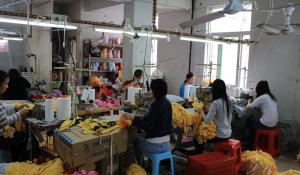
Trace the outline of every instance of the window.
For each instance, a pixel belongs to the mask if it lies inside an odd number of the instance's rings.
[[[0,53],[4,52],[8,52],[8,40],[0,40]]]
[[[227,85],[231,85],[236,86],[242,88],[246,88],[247,80],[247,74],[249,54],[249,45],[233,44],[226,44],[206,43],[205,54],[205,64],[207,65],[204,69],[204,79],[208,80],[210,77],[212,81],[216,78],[220,78],[224,80]],[[212,36],[217,36],[225,38],[236,39],[250,39],[251,19],[251,12],[240,12],[233,15],[228,15],[225,17],[212,21],[207,24],[208,33]],[[214,12],[222,10],[224,7],[217,6],[209,8],[208,12]],[[251,4],[246,7],[248,9],[252,9]],[[211,68],[209,65],[212,64]]]

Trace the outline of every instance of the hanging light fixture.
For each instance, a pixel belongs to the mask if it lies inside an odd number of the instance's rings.
[[[74,30],[77,29],[77,26],[70,25],[58,24],[53,23],[45,21],[34,19],[29,19],[29,21],[28,21],[24,19],[20,19],[4,17],[0,17],[0,22],[5,23],[17,24],[26,25],[29,23],[29,25],[34,26],[49,27],[58,28],[62,28]]]
[[[209,43],[213,43],[224,44],[228,44],[227,42],[223,41],[219,41],[208,39],[195,37],[187,36],[182,36],[181,35],[180,40],[189,41],[196,42]]]
[[[19,37],[3,36],[0,36],[0,40],[5,40],[18,41],[23,41],[23,38]]]
[[[102,28],[98,27],[94,29],[96,32],[105,32],[110,33],[123,34],[124,32],[125,31],[121,28],[117,28],[105,27]]]

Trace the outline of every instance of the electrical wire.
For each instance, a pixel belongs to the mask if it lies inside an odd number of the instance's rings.
[[[145,51],[144,58],[143,68],[144,74],[143,73],[144,78],[143,76],[144,80],[146,77],[146,82],[147,88],[149,91],[148,83],[149,81],[148,76],[146,70],[146,59],[148,46],[149,38],[148,34],[149,30],[147,28],[147,36],[145,48],[144,53]]]
[[[259,40],[263,37],[262,36],[266,29],[267,24],[268,24],[270,19],[272,15],[272,9],[268,14],[267,18],[266,19],[265,24],[263,29],[260,33],[257,39],[256,38],[256,42],[261,41]],[[269,1],[270,7],[271,8],[273,8],[273,0],[271,0]]]
[[[60,57],[60,53],[61,49],[60,51],[60,45],[61,41],[60,40],[60,34],[59,30],[57,30],[58,38],[58,43],[59,41],[58,46],[58,54],[57,55],[60,60],[61,55]],[[62,60],[61,59],[61,61],[62,61]]]
[[[185,55],[187,55],[191,52],[185,52],[185,53],[172,57],[165,59],[161,61],[158,61],[158,63],[163,63],[168,62],[181,57]]]

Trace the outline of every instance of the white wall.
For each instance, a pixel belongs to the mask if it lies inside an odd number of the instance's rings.
[[[256,83],[261,80],[268,80],[271,86],[271,89],[278,100],[279,115],[281,120],[288,119],[295,119],[300,121],[300,111],[299,107],[300,103],[300,85],[299,78],[300,68],[299,70],[300,62],[300,35],[293,34],[285,36],[268,36],[264,34],[257,44],[251,46],[250,51],[248,86],[251,87],[255,87]],[[252,29],[258,24],[264,22],[266,18],[266,14],[254,13],[252,17]],[[271,23],[280,24],[284,23],[283,13],[274,13],[274,15],[271,19]],[[292,23],[300,23],[300,7],[297,6],[292,18]],[[260,33],[260,29],[251,33],[251,39],[257,39]],[[260,1],[258,4],[260,8],[268,8],[268,2]],[[276,0],[273,6],[278,6],[283,5],[281,1]]]
[[[300,110],[298,106],[300,105],[300,87],[299,83],[300,68],[299,70],[300,62],[300,35],[274,36],[269,36],[264,33],[258,43],[250,47],[249,69],[248,76],[248,88],[255,88],[257,82],[261,80],[268,80],[274,94],[278,99],[278,105],[280,120],[296,118],[296,120],[300,121]],[[224,4],[225,0],[196,0],[195,9],[195,16],[201,16],[205,14],[207,7]],[[256,28],[257,24],[265,22],[267,14],[265,13],[253,13],[252,18],[252,26],[251,39],[256,40],[260,34],[261,30]],[[192,58],[192,64],[196,63],[203,62],[205,48],[203,43],[201,45],[193,43]],[[274,13],[270,21],[271,24],[284,24],[284,18],[283,13]],[[292,18],[292,23],[300,23],[300,7],[297,6]],[[257,1],[259,8],[264,9],[269,7],[269,1]],[[274,0],[274,6],[276,7],[284,5],[282,0]],[[205,30],[205,25],[195,26],[195,30]],[[294,3],[300,2],[296,0],[290,0]],[[200,60],[196,58],[200,56]],[[195,64],[193,71],[195,71]]]
[[[23,65],[25,60],[24,57],[23,49],[24,45],[22,41],[8,41],[8,47],[9,51],[0,53],[0,70],[8,71],[9,69],[14,68],[18,69]],[[16,34],[20,34],[23,32],[24,28],[20,25],[16,25],[4,23],[0,23],[0,29],[4,29],[11,32],[15,32]],[[16,6],[11,6],[7,8],[1,10],[13,11],[17,11],[22,12],[22,4],[20,4]],[[4,1],[0,1],[0,6],[2,6],[8,4],[8,2]]]
[[[117,24],[122,24],[124,17],[124,4],[119,4],[121,5],[117,5],[100,9],[99,10],[87,11],[82,11],[81,14],[81,20],[91,21],[96,22],[103,22]],[[85,39],[101,38],[102,34],[103,33],[95,32],[93,28],[83,28],[82,31],[82,38]],[[113,34],[109,34],[109,36],[115,36],[113,35]],[[120,37],[120,35],[119,35],[114,35],[118,37]]]
[[[50,29],[38,27],[33,27],[32,30],[32,37],[28,39],[28,44],[31,48],[26,50],[26,53],[30,53],[30,52],[37,55],[38,61],[38,69],[39,75],[41,80],[45,80],[50,83],[50,78],[52,66],[52,48],[51,37],[51,33]],[[53,2],[49,2],[47,3],[42,5],[38,7],[33,8],[33,14],[38,15],[50,16],[53,12]],[[34,63],[33,58],[30,62],[32,68],[33,67],[34,69]]]
[[[177,38],[171,36],[171,42],[167,42],[166,40],[158,40],[158,61],[159,69],[164,73],[166,81],[167,81],[170,94],[174,94],[179,95],[179,90],[181,83],[185,80],[185,76],[188,72],[189,60],[189,51],[190,43],[185,41],[181,41]],[[184,11],[178,11],[174,12],[163,13],[159,14],[159,29],[165,30],[168,29],[172,29],[177,28],[179,23],[186,20],[190,19],[191,15],[190,12]],[[189,29],[184,32],[189,32]]]

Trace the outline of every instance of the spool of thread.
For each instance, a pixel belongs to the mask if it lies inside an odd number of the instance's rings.
[[[196,91],[197,87],[195,86],[191,86],[190,89],[190,93],[189,97],[196,96]]]
[[[64,98],[57,98],[56,102],[57,104],[56,115],[57,119],[61,120],[65,120],[71,117],[71,99],[70,97],[66,97]]]
[[[184,97],[185,99],[189,99],[190,93],[190,91],[191,85],[185,85],[184,88]]]
[[[46,99],[45,100],[45,121],[53,121],[54,119],[54,99],[52,98],[48,98]]]
[[[138,88],[130,87],[129,86],[127,96],[127,100],[131,102],[131,103],[135,103],[135,94],[140,92],[141,90],[142,92],[142,88]]]
[[[89,89],[89,93],[88,97],[90,97],[87,99],[94,101],[95,100],[95,96],[96,92],[95,89]]]

